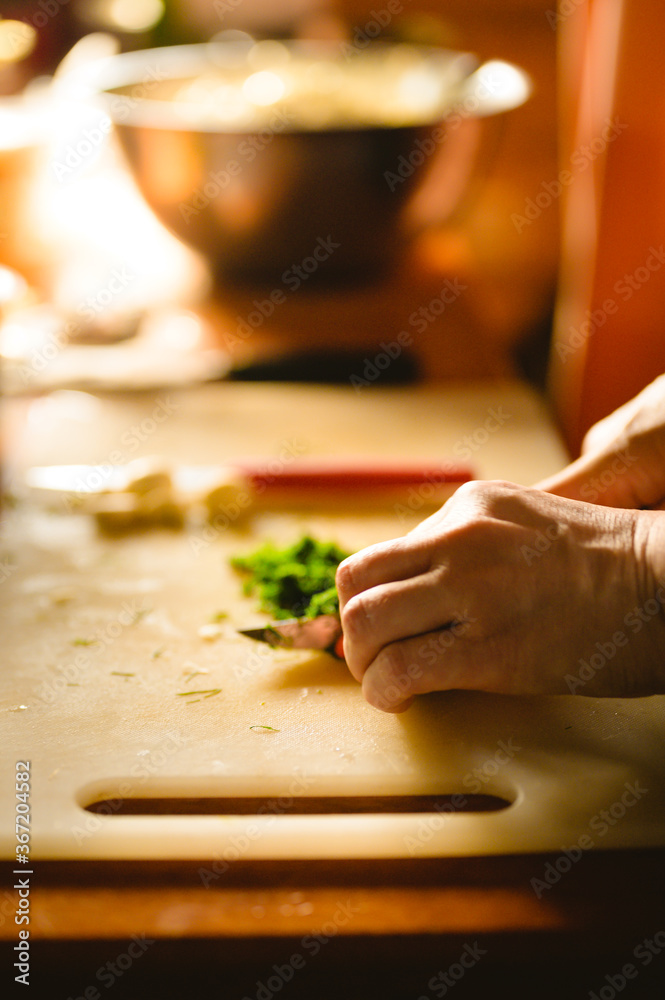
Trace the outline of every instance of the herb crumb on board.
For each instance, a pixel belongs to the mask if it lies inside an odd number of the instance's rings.
[[[223,633],[223,631],[219,624],[212,623],[208,623],[199,627],[197,631],[198,636],[205,641],[210,642],[216,641]]]
[[[199,694],[205,698],[209,698],[217,695],[221,692],[222,688],[212,688],[210,689],[194,690],[190,691],[176,692],[176,697],[191,697]]]

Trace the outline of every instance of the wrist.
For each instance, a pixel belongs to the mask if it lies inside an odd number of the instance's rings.
[[[639,578],[639,591],[643,603],[644,617],[648,617],[649,626],[647,631],[652,645],[651,668],[651,693],[665,693],[665,511],[642,511],[637,514],[635,538]]]

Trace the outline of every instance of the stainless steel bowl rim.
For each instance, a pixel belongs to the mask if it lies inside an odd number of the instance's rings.
[[[191,77],[206,65],[223,66],[223,55],[238,55],[249,48],[246,42],[209,42],[126,52],[99,60],[73,72],[68,84],[83,97],[94,100],[116,124],[186,131],[251,133],[257,130],[255,125],[235,124],[227,128],[221,123],[201,121],[188,122],[183,114],[178,114],[178,102],[149,99],[150,88],[167,80]],[[290,125],[284,132],[383,130],[433,125],[460,108],[462,117],[483,117],[517,107],[529,97],[530,85],[527,75],[515,65],[499,60],[479,66],[478,58],[470,53],[436,47],[408,45],[431,64],[444,70],[454,78],[448,99],[435,115],[423,116],[420,121],[391,126],[384,124],[339,124],[318,130],[296,124]],[[479,89],[472,81],[492,65],[500,67],[509,84],[499,101],[485,105],[480,101],[471,104],[467,97]],[[281,43],[298,54],[337,56],[344,65],[339,45],[310,40]],[[396,43],[373,42],[371,48],[373,53],[395,49]],[[124,95],[109,92],[122,87],[133,87],[132,92]],[[469,107],[464,108],[465,94]]]

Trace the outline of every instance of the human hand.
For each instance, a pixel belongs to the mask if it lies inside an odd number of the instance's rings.
[[[557,474],[537,484],[539,489],[558,495],[613,507],[665,509],[665,376],[660,376],[636,397],[596,424],[588,432],[583,443],[581,457]]]
[[[392,713],[405,710],[415,694],[448,689],[469,689],[505,693],[629,696],[665,690],[662,664],[665,660],[665,563],[663,514],[622,510],[574,501],[507,483],[473,482],[460,487],[440,510],[403,537],[363,549],[340,564],[337,575],[346,662],[371,705]]]

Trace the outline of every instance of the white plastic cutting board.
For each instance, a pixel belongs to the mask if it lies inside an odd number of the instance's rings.
[[[411,523],[391,513],[265,512],[213,535],[193,527],[182,533],[156,533],[110,541],[98,538],[88,518],[41,510],[27,503],[7,515],[3,555],[10,570],[2,586],[4,647],[1,699],[5,776],[24,758],[31,762],[32,858],[204,858],[208,859],[394,857],[484,854],[665,845],[665,699],[516,698],[454,692],[421,697],[404,716],[389,716],[367,706],[344,666],[321,654],[274,652],[236,635],[235,629],[262,623],[252,601],[242,597],[227,558],[268,538],[285,543],[307,530],[352,549],[404,532],[426,511],[414,511]],[[22,463],[99,462],[144,434],[130,455],[158,453],[179,461],[208,463],[244,455],[276,456],[289,441],[310,454],[379,454],[400,457],[450,457],[472,461],[480,476],[533,482],[566,460],[543,407],[530,391],[512,382],[437,391],[373,390],[364,393],[307,387],[220,385],[161,398],[169,419],[157,422],[155,397],[99,400],[67,393],[31,404],[12,404],[16,455]],[[226,815],[125,815],[120,799],[225,799]],[[428,812],[353,812],[354,797],[434,795]],[[14,857],[13,788],[8,778],[2,784],[2,856]],[[301,797],[339,796],[346,802],[335,815],[293,814]],[[511,805],[496,812],[464,812],[472,792],[501,796]],[[228,799],[265,799],[262,815],[236,815]],[[219,610],[227,613],[216,641],[204,639],[197,632]],[[83,806],[110,799],[105,814],[90,813]],[[181,694],[204,689],[213,695]]]

